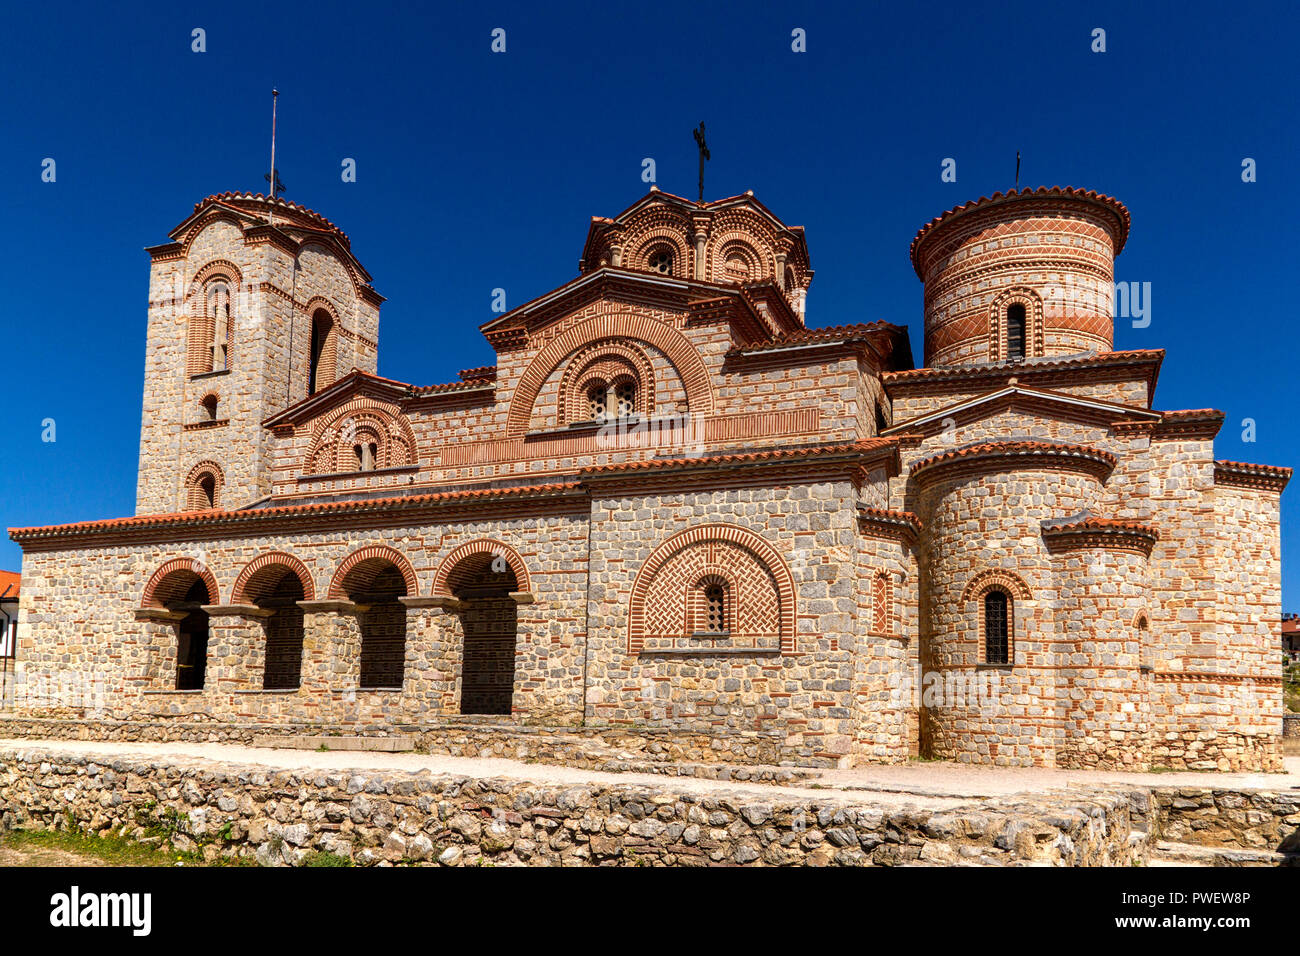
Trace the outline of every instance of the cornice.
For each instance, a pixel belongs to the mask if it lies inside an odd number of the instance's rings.
[[[1288,484],[1292,474],[1292,468],[1218,460],[1214,466],[1214,482],[1216,486],[1231,486],[1278,493],[1282,492]]]
[[[1031,440],[1012,440],[981,443],[937,454],[912,464],[909,477],[921,484],[967,475],[1008,470],[1032,470],[1046,468],[1083,472],[1104,481],[1116,463],[1115,457],[1106,451],[1082,445]]]

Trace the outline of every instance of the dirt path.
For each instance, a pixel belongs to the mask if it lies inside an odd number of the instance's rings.
[[[1271,789],[1300,788],[1300,757],[1286,757],[1286,774],[1149,773],[1117,773],[1026,768],[1002,768],[938,762],[820,771],[811,784],[775,786],[650,774],[605,772],[499,758],[350,751],[329,752],[264,748],[214,743],[166,743],[0,739],[0,747],[74,752],[108,757],[132,755],[187,761],[217,761],[278,769],[369,770],[401,770],[484,777],[502,777],[553,785],[601,784],[646,785],[702,794],[758,794],[796,798],[946,808],[978,798],[1047,791],[1079,784],[1115,783],[1160,786],[1198,786]]]
[[[56,848],[26,845],[22,846],[10,846],[0,843],[0,868],[9,867],[99,867],[107,865],[102,860],[91,855],[74,853]]]

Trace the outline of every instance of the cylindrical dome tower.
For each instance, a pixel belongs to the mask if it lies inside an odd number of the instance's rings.
[[[938,686],[923,686],[921,725],[922,748],[929,756],[966,762],[1055,766],[1064,722],[1058,697],[1056,604],[1060,596],[1053,558],[1042,536],[1042,522],[1083,513],[1094,507],[1116,460],[1109,452],[1081,445],[1020,439],[974,445],[937,454],[913,464],[910,477],[924,530],[921,541],[921,665],[927,681],[938,680]]]
[[[1104,195],[1067,186],[999,193],[950,209],[920,229],[910,248],[913,266],[924,284],[924,361],[925,367],[1010,361],[1111,350],[1113,343],[1114,260],[1127,240],[1130,218],[1123,203]]]

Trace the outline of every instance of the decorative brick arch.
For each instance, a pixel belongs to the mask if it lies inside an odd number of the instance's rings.
[[[669,226],[663,226],[646,232],[636,238],[637,248],[631,257],[631,267],[636,270],[658,272],[650,268],[649,259],[652,252],[665,247],[671,250],[673,259],[672,268],[668,275],[681,278],[689,275],[688,248],[679,229]],[[628,266],[628,258],[624,258],[623,264]]]
[[[200,482],[206,476],[213,477],[213,486],[211,510],[219,509],[224,485],[224,474],[219,464],[210,460],[204,460],[193,466],[184,480],[185,501],[183,511],[205,510],[197,498],[200,493]]]
[[[711,281],[720,283],[734,281],[725,272],[725,260],[730,254],[737,254],[745,261],[750,273],[743,281],[757,281],[775,276],[775,262],[765,248],[761,250],[754,235],[747,231],[733,230],[710,236],[707,254],[709,277]]]
[[[612,314],[593,318],[580,323],[562,333],[536,354],[522,375],[511,400],[507,422],[508,437],[520,437],[526,432],[536,401],[545,382],[564,359],[576,350],[605,339],[621,339],[646,343],[661,352],[675,368],[686,392],[689,411],[702,415],[713,410],[714,398],[708,370],[693,344],[679,331],[663,322],[643,316],[624,314]]]
[[[777,551],[759,535],[747,529],[727,524],[707,524],[686,529],[671,536],[659,545],[641,567],[634,582],[629,603],[628,654],[634,656],[643,652],[647,632],[647,598],[657,576],[669,561],[685,551],[715,544],[730,545],[745,550],[770,575],[776,592],[777,608],[777,627],[781,653],[787,656],[796,654],[796,614],[794,581],[788,567]],[[702,568],[709,573],[718,573],[714,562],[706,561]],[[733,599],[738,612],[744,593],[733,593]],[[735,580],[737,576],[729,568],[724,577]],[[689,588],[699,582],[697,578],[683,583]]]
[[[608,382],[617,376],[617,366],[622,363],[635,374],[637,389],[637,406],[643,416],[652,415],[655,392],[653,365],[643,351],[626,342],[614,341],[595,342],[573,356],[561,377],[559,397],[559,411],[561,424],[588,420],[585,389],[593,377]]]
[[[532,592],[531,581],[526,564],[515,549],[497,539],[477,539],[457,546],[441,562],[435,575],[431,593],[435,596],[444,597],[453,596],[448,584],[458,565],[469,558],[489,554],[494,559],[499,556],[503,558],[509,566],[515,577],[517,591]]]
[[[231,604],[251,604],[265,596],[262,592],[277,568],[295,575],[302,585],[304,600],[314,600],[314,585],[311,574],[301,560],[285,552],[268,552],[255,557],[239,573],[232,590]]]
[[[970,600],[980,598],[989,590],[996,588],[1004,590],[1016,601],[1028,601],[1032,599],[1032,593],[1023,580],[1014,573],[999,569],[987,569],[974,575],[963,590],[962,599],[963,605]]]
[[[229,259],[215,259],[208,262],[196,270],[190,282],[187,292],[187,296],[191,296],[202,289],[208,282],[217,279],[223,279],[233,284],[237,287],[242,287],[242,273],[239,267]]]
[[[361,589],[389,564],[396,567],[404,580],[408,597],[418,596],[418,586],[415,571],[405,556],[390,546],[376,545],[361,548],[347,556],[339,566],[331,581],[327,597],[332,600],[348,600],[348,590],[345,585],[350,577],[354,578],[353,583]]]
[[[417,460],[416,443],[413,431],[405,415],[397,413],[369,398],[361,397],[347,403],[319,421],[315,437],[303,462],[303,474],[321,474],[356,470],[345,466],[345,455],[350,449],[350,442],[344,440],[349,422],[358,422],[374,431],[379,446],[375,464],[377,469],[415,464]]]
[[[1044,354],[1044,309],[1042,297],[1034,290],[1026,287],[1014,287],[1003,292],[995,298],[988,311],[988,345],[990,361],[1000,361],[1006,359],[1008,348],[1006,317],[1009,307],[1018,303],[1025,308],[1025,358],[1037,357]]]
[[[197,560],[189,558],[175,558],[166,562],[155,571],[145,586],[141,607],[161,608],[184,597],[196,579],[203,581],[208,593],[208,605],[219,602],[219,590],[215,577],[210,569]]]

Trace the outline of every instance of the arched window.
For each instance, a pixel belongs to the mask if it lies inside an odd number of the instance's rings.
[[[214,394],[208,394],[201,400],[202,416],[202,420],[210,422],[216,421],[217,417],[219,402],[218,397]]]
[[[190,511],[212,510],[219,507],[223,478],[218,466],[214,462],[207,461],[195,466],[185,480],[185,510]]]
[[[353,450],[357,471],[375,471],[378,455],[378,447],[376,442],[364,442],[353,445]]]
[[[334,319],[325,309],[317,309],[313,316],[311,331],[309,372],[308,379],[308,394],[313,394],[331,384],[335,378],[337,341]]]
[[[638,414],[637,399],[639,388],[638,382],[629,375],[618,377],[612,384],[599,379],[588,383],[586,387],[586,403],[589,413],[589,421],[604,421],[630,417]]]
[[[187,371],[191,376],[227,370],[233,330],[231,287],[225,279],[218,279],[208,283],[196,299],[189,321],[187,349]]]
[[[1014,361],[1019,361],[1025,359],[1026,325],[1026,310],[1024,304],[1014,303],[1007,309],[1007,359]]]
[[[209,287],[208,306],[212,336],[210,344],[211,356],[208,370],[215,371],[225,370],[228,366],[228,351],[231,327],[231,307],[229,287],[223,282],[216,282]]]
[[[1150,670],[1152,666],[1152,650],[1149,631],[1148,617],[1144,613],[1139,615],[1136,623],[1139,646],[1139,667],[1143,670]]]
[[[984,616],[983,627],[984,664],[1010,664],[1011,602],[1006,591],[995,589],[984,594],[983,605]]]

